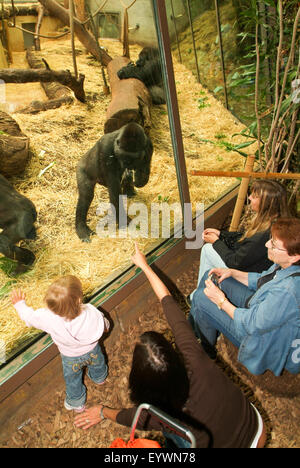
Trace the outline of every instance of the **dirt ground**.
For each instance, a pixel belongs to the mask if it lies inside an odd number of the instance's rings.
[[[107,420],[87,431],[76,428],[73,423],[74,415],[63,408],[64,392],[64,386],[62,376],[58,376],[58,383],[54,393],[32,403],[32,413],[23,428],[18,428],[2,443],[1,448],[108,448],[113,440],[118,437],[129,439],[129,429]],[[105,386],[100,388],[92,383],[85,377],[88,394],[87,406],[101,402],[110,407],[125,407],[130,405],[127,388],[133,348],[136,340],[141,333],[148,330],[154,330],[164,333],[172,340],[172,335],[164,318],[159,303],[151,300],[148,310],[140,316],[139,320],[131,326],[127,333],[121,333],[118,340],[106,348],[109,366],[109,377]],[[217,363],[260,410],[266,422],[268,430],[267,448],[300,448],[300,435],[299,431],[300,417],[300,393],[298,389],[298,396],[291,398],[275,395],[266,390],[232,365],[227,364],[230,360],[225,346],[221,342]],[[186,294],[192,290],[196,282],[198,267],[198,262],[194,262],[190,272],[177,280],[176,286],[181,293]],[[178,293],[177,297],[185,313],[188,309]],[[148,434],[148,438],[159,438],[159,434]],[[300,388],[298,379],[296,386]]]

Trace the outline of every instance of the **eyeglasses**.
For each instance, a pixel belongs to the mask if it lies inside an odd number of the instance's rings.
[[[288,251],[285,249],[283,249],[276,247],[272,238],[269,239],[271,243],[271,248],[272,250],[276,250],[286,252]]]

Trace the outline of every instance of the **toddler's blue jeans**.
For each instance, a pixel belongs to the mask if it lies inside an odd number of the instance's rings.
[[[106,379],[108,371],[104,356],[98,343],[95,348],[90,352],[80,356],[72,357],[61,355],[63,368],[63,373],[66,386],[66,402],[71,406],[75,408],[83,406],[86,401],[86,388],[83,382],[83,369],[87,367],[88,376],[91,380],[98,384],[102,382]]]

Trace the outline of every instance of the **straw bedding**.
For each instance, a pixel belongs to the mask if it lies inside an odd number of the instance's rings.
[[[11,305],[7,292],[13,287],[23,288],[27,296],[27,303],[36,308],[42,306],[45,292],[50,283],[59,276],[72,273],[82,280],[85,294],[89,294],[117,272],[129,264],[134,246],[134,239],[103,239],[95,235],[90,244],[82,243],[77,237],[75,231],[75,212],[77,200],[76,177],[75,173],[78,160],[103,134],[103,129],[110,96],[104,96],[100,66],[86,52],[81,44],[76,42],[78,70],[86,76],[85,85],[87,100],[85,104],[75,101],[70,105],[34,115],[12,114],[25,134],[30,137],[32,155],[25,173],[20,177],[13,180],[15,187],[35,204],[38,212],[38,240],[23,243],[36,254],[36,261],[31,271],[17,278],[13,286],[9,283],[10,279],[4,272],[0,272],[1,285],[6,287],[0,299],[0,339],[5,341],[7,354],[20,343],[39,332],[24,326]],[[229,152],[212,144],[202,143],[201,138],[217,141],[216,135],[225,135],[227,141],[236,143],[245,141],[242,136],[231,137],[244,127],[217,101],[198,84],[190,71],[174,59],[174,64],[187,169],[238,170],[243,168],[245,159],[235,152]],[[151,137],[155,148],[149,184],[139,190],[133,201],[149,204],[165,199],[170,203],[179,202],[179,196],[167,115],[165,106],[151,108],[152,124]],[[235,183],[236,179],[204,178],[188,176],[192,203],[202,202],[207,206]],[[44,41],[41,54],[54,70],[73,69],[69,41]],[[99,220],[96,210],[100,201],[109,201],[106,187],[97,186],[94,200],[89,210],[88,222],[94,231]],[[118,41],[104,40],[102,42],[112,57],[122,54],[122,46]],[[152,248],[158,239],[139,239],[140,246],[145,252]],[[140,46],[131,46],[131,59],[135,60],[140,50]],[[205,108],[199,109],[198,98],[207,97]],[[16,54],[16,60],[25,61],[23,54]],[[244,151],[249,153],[254,150],[252,146]],[[20,87],[24,85],[8,85],[8,93],[11,86]]]

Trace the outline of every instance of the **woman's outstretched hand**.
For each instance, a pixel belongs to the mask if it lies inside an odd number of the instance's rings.
[[[145,255],[141,252],[137,243],[136,241],[135,244],[135,253],[132,257],[132,260],[135,265],[143,270],[146,265],[147,267],[147,261]]]

